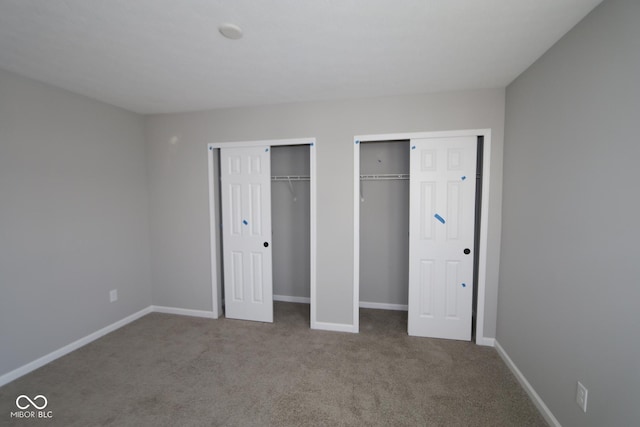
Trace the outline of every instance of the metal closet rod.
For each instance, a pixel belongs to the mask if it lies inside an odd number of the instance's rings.
[[[273,181],[310,181],[310,176],[300,175],[287,175],[285,176],[272,176],[271,179]]]
[[[368,180],[372,181],[377,180],[409,180],[410,177],[409,174],[364,174],[359,176],[361,180]],[[272,176],[271,179],[273,181],[309,181],[311,176],[301,175],[283,175],[281,176]]]
[[[377,180],[409,180],[410,177],[409,174],[364,174],[360,176],[360,180],[376,181]]]

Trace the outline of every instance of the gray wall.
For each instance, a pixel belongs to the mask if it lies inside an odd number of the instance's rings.
[[[371,181],[361,180],[362,197],[360,207],[360,301],[368,302],[408,305],[409,238],[409,180],[387,180]],[[393,142],[373,142],[360,144],[360,174],[409,174],[409,141]]]
[[[502,155],[504,118],[504,89],[481,90],[333,102],[324,102],[216,110],[201,112],[148,116],[146,124],[146,138],[150,185],[153,304],[201,310],[211,310],[211,293],[206,143],[214,142],[303,137],[316,137],[318,185],[318,230],[317,299],[318,321],[351,325],[353,317],[353,136],[361,134],[488,128],[493,129],[493,149],[491,163],[490,239],[485,328],[485,335],[491,337],[495,333],[501,214]]]
[[[640,269],[638,243],[640,239],[640,201],[638,185],[640,94],[640,1],[606,0],[507,88],[503,232],[497,336],[499,342],[563,426],[640,426],[640,317],[637,312],[640,299]],[[577,379],[589,389],[588,410],[585,415],[575,403]]]
[[[144,152],[144,124],[141,116],[0,70],[0,376],[150,305],[150,280],[148,208]],[[109,290],[118,288],[119,302],[109,303]]]
[[[272,218],[273,294],[278,295],[300,297],[310,297],[310,181],[292,181],[293,194],[287,181],[276,181],[271,184]],[[307,144],[302,146],[293,146],[271,147],[271,174],[283,176],[298,175],[309,176],[310,172],[309,152],[310,148]]]

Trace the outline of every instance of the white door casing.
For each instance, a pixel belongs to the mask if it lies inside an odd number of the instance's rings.
[[[477,137],[473,136],[410,139],[410,225],[408,335],[463,340],[469,341],[471,337],[473,278]]]
[[[222,204],[222,224],[225,307],[225,316],[229,318],[267,322],[273,322],[272,256],[271,239],[271,193],[270,146],[261,146],[257,147],[220,148],[220,175]]]

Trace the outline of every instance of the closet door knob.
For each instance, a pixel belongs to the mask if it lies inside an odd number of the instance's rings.
[[[463,253],[467,255],[471,252],[469,248],[465,248],[463,252],[465,252]]]
[[[265,248],[269,246],[269,243],[268,242],[264,242],[264,244],[263,244]]]

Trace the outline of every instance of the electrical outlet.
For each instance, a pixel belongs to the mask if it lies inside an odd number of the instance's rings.
[[[110,302],[112,302],[112,303],[118,300],[118,298],[117,289],[115,289],[110,291]]]
[[[588,390],[582,383],[578,381],[577,383],[576,402],[581,408],[586,414],[587,406]]]

